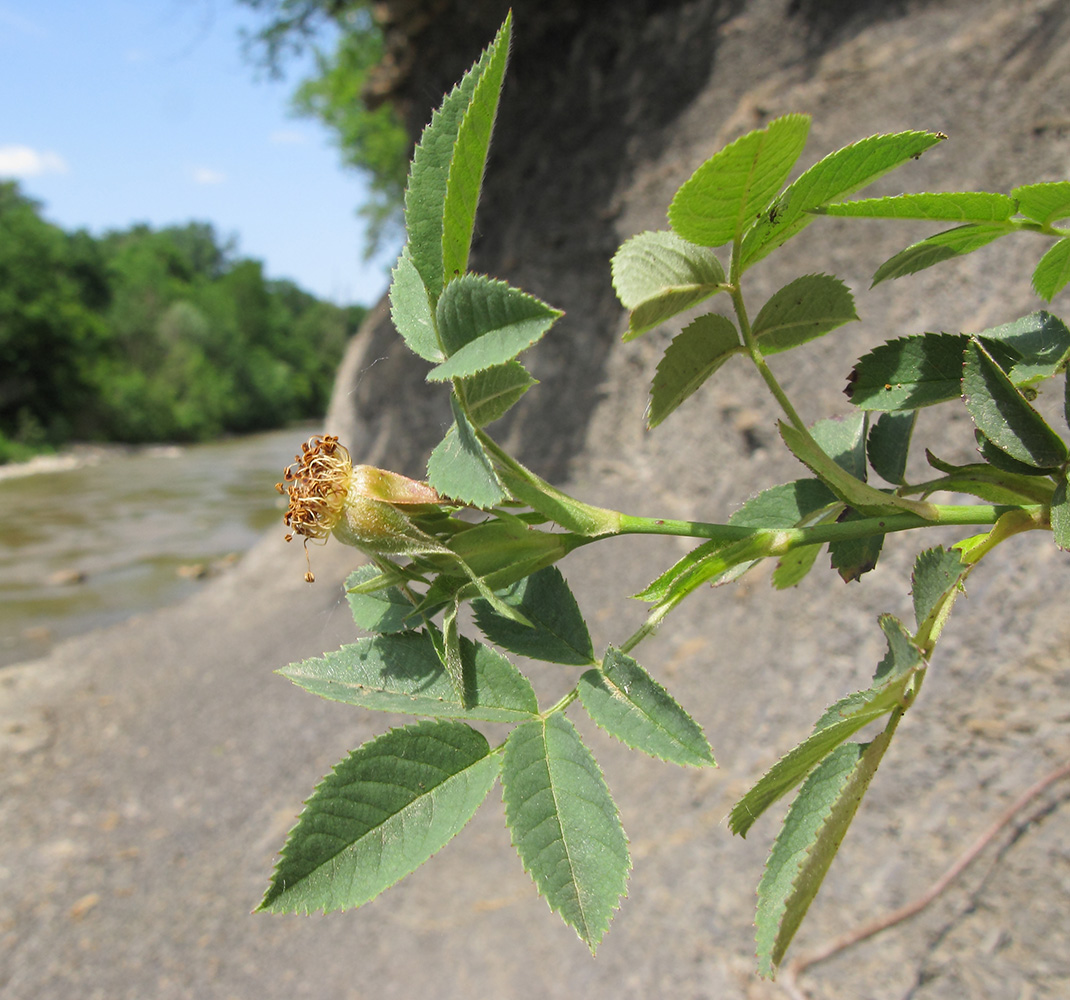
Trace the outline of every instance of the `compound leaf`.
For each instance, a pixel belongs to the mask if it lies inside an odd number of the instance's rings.
[[[715,766],[713,753],[701,729],[670,695],[632,658],[610,646],[606,653],[601,669],[592,669],[582,674],[579,684],[579,698],[590,716],[600,727],[630,747],[667,761],[686,766]]]
[[[557,711],[545,719],[524,723],[513,730],[506,743],[502,768],[503,797],[512,838],[523,863],[552,910],[559,913],[594,953],[624,892],[630,864],[626,839],[615,805],[596,762],[570,721]]]
[[[500,755],[491,754],[485,737],[461,722],[426,721],[391,731],[351,752],[317,786],[288,837],[268,889],[258,909],[276,912],[327,912],[360,906],[416,869],[438,851],[464,827],[488,793],[499,773]]]

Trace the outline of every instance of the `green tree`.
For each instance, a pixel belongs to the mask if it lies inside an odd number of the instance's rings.
[[[357,211],[367,224],[367,256],[371,256],[390,236],[401,233],[401,208],[411,143],[393,107],[387,105],[371,106],[366,87],[371,69],[380,62],[383,52],[382,34],[374,21],[369,0],[238,0],[267,16],[267,25],[249,39],[250,50],[257,62],[279,76],[286,59],[311,50],[316,70],[298,84],[292,103],[299,113],[323,122],[330,130],[346,164],[363,172],[368,180],[369,198]]]

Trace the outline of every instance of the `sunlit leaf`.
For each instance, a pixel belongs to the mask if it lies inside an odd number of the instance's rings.
[[[693,393],[735,353],[741,349],[738,331],[731,321],[721,315],[707,314],[696,319],[674,338],[659,363],[652,383],[647,425],[652,428],[659,424]]]

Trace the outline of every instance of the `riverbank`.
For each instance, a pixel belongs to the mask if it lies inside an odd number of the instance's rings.
[[[0,667],[42,656],[58,641],[181,601],[238,560],[282,513],[273,484],[310,428],[303,426],[198,445],[80,445],[57,454],[38,456],[24,463],[0,467],[0,506],[15,514],[0,523]]]

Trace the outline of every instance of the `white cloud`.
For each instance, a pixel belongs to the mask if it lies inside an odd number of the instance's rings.
[[[270,134],[270,142],[274,144],[304,144],[307,140],[305,133],[295,130],[278,130]]]
[[[49,173],[66,173],[68,168],[64,160],[56,153],[38,151],[26,146],[16,145],[0,145],[0,176],[12,178],[27,178]]]
[[[211,185],[220,184],[226,181],[227,178],[225,173],[205,167],[198,167],[193,170],[193,179],[197,184]]]

